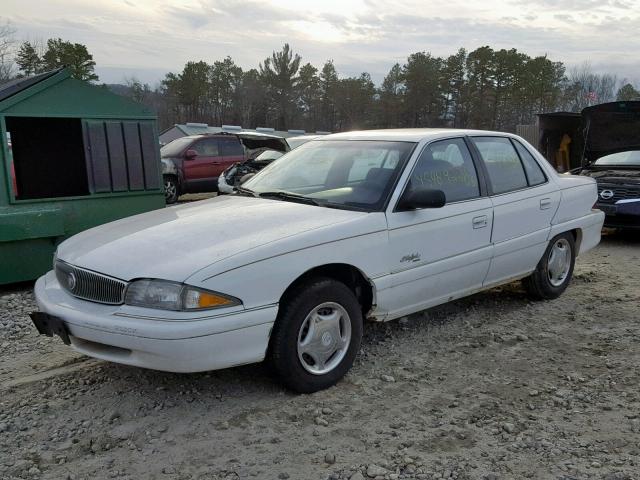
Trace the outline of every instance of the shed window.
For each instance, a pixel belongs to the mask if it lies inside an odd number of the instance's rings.
[[[11,139],[11,156],[15,173],[15,198],[19,200],[62,197],[89,195],[89,189],[83,143],[81,119],[17,117],[6,117],[6,127]]]

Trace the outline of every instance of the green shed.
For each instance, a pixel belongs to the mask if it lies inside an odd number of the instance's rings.
[[[156,115],[144,106],[97,86],[72,78],[65,68],[31,77],[15,80],[0,86],[0,284],[31,280],[51,269],[53,254],[57,245],[67,237],[94,226],[135,214],[163,207],[165,203],[161,179]]]

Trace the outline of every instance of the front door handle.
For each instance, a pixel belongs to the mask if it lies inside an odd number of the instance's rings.
[[[549,209],[551,207],[551,203],[552,203],[550,198],[544,198],[540,200],[540,209],[543,210]]]
[[[474,217],[472,221],[473,228],[476,229],[483,228],[487,226],[488,222],[488,217],[485,215],[481,215],[483,216]]]

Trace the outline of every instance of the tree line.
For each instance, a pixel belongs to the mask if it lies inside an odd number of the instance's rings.
[[[640,93],[637,87],[610,74],[597,74],[586,64],[568,70],[562,62],[555,62],[544,56],[532,57],[515,49],[494,49],[486,45],[469,52],[462,48],[450,56],[440,57],[425,51],[410,54],[404,62],[393,65],[379,86],[375,84],[367,72],[351,77],[340,76],[331,59],[319,67],[303,62],[301,57],[286,43],[280,50],[273,52],[255,68],[243,69],[229,56],[212,62],[189,61],[180,72],[169,72],[155,88],[132,78],[125,81],[126,85],[109,85],[112,90],[145,104],[157,112],[161,129],[176,123],[201,122],[213,125],[232,124],[247,127],[270,126],[280,130],[294,129],[333,131],[373,128],[436,127],[472,128],[513,131],[518,124],[534,123],[536,113],[554,111],[579,111],[587,105],[616,100],[640,100]],[[12,40],[14,33],[8,24],[0,27],[0,82],[16,76],[28,76],[65,65],[69,67],[74,77],[91,82],[98,82],[93,58],[85,45],[59,39],[49,39],[45,42],[23,42],[17,46]]]
[[[153,107],[158,113],[161,125],[166,126],[187,121],[208,123],[212,125],[232,124],[246,127],[271,126],[281,130],[295,128],[310,131],[338,131],[372,128],[437,127],[471,128],[514,131],[517,124],[534,123],[536,113],[562,110],[576,112],[591,104],[617,100],[640,100],[638,89],[629,83],[619,81],[615,75],[593,73],[587,64],[569,70],[560,62],[555,62],[544,56],[532,57],[515,49],[493,49],[486,45],[468,53],[464,48],[447,57],[437,57],[426,51],[410,54],[404,64],[394,64],[378,87],[367,72],[351,77],[341,77],[330,59],[320,67],[304,62],[286,43],[280,51],[275,51],[255,68],[244,70],[229,57],[213,62],[188,62],[180,73],[168,73],[155,90],[134,79],[128,81],[126,94]]]

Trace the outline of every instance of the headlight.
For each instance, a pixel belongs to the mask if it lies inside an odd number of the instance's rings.
[[[128,286],[125,297],[125,304],[150,308],[179,311],[187,311],[219,308],[240,305],[241,301],[237,298],[187,285],[180,283],[162,280],[142,279],[133,282]]]

